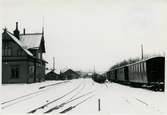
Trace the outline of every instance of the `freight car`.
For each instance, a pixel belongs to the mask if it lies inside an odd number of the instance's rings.
[[[165,81],[164,83],[165,77],[164,78],[165,74],[165,57],[151,57],[153,58],[146,59],[141,61],[120,67],[113,69],[107,72],[107,79],[110,81],[122,83],[127,84],[129,84],[133,86],[142,87],[148,88],[154,90],[159,90],[164,91],[164,87]]]

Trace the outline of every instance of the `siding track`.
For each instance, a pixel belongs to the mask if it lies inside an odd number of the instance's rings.
[[[35,113],[37,110],[42,109],[43,109],[49,105],[67,96],[77,90],[81,85],[80,83],[78,86],[66,93],[62,96],[59,97],[55,99],[50,102],[47,103],[32,110],[27,113]]]
[[[7,108],[20,102],[22,102],[26,100],[30,99],[38,95],[40,95],[44,92],[48,91],[48,88],[45,87],[53,88],[49,86],[56,86],[64,83],[68,83],[70,81],[66,81],[64,82],[60,82],[53,84],[45,86],[42,86],[42,88],[40,86],[39,91],[37,91],[21,96],[14,99],[9,100],[1,103],[1,105],[5,105],[0,108],[4,109]],[[44,88],[45,88],[47,89],[42,89]]]

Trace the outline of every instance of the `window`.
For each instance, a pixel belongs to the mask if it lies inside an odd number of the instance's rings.
[[[29,66],[29,73],[31,73],[29,74],[34,73],[34,66]]]
[[[3,43],[4,46],[3,47],[2,55],[5,56],[11,56],[12,50],[11,51],[11,47],[9,43],[10,42]]]
[[[15,78],[13,79],[19,78],[19,67],[17,66],[12,66],[11,69],[11,78]]]
[[[17,52],[17,56],[22,56],[23,54],[22,50],[18,49]]]
[[[140,72],[140,62],[138,65],[138,72]]]
[[[144,64],[144,72],[146,72],[146,61]]]
[[[143,63],[140,64],[141,72],[143,72],[143,66],[142,68]]]
[[[38,58],[39,60],[40,58],[40,53],[37,54]]]
[[[132,71],[134,71],[134,66],[132,66]]]
[[[136,72],[138,72],[138,65],[136,65]]]
[[[29,66],[29,77],[32,78],[33,78],[34,72],[34,66]]]
[[[139,71],[138,64],[136,64],[136,72],[138,72]]]
[[[134,70],[136,73],[136,65],[134,65]]]
[[[136,65],[136,72],[138,72],[138,65]]]
[[[141,72],[140,69],[141,62],[140,64],[139,62],[139,72]]]

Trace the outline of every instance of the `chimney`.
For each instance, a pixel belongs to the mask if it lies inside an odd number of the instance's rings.
[[[17,37],[19,40],[20,34],[20,33],[18,29],[18,22],[16,22],[16,28],[13,32],[15,37]]]
[[[6,26],[3,30],[4,30],[5,33],[7,30]]]
[[[18,31],[18,22],[16,22],[16,28]]]
[[[23,30],[23,34],[25,35],[25,27]]]
[[[5,39],[6,37],[7,28],[6,27],[3,29],[4,31],[2,34],[2,39]]]

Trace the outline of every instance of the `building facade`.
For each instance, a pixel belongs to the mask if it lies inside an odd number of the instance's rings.
[[[44,35],[44,31],[41,32],[43,33],[25,33],[25,28],[23,34],[20,34],[20,32],[18,28],[18,22],[16,22],[16,29],[12,32],[14,33],[9,32],[5,27],[3,34],[2,32],[2,84],[7,83],[28,83],[39,82],[44,80],[45,72],[45,66],[47,62],[44,60],[43,59],[43,53],[45,53],[45,46]]]

